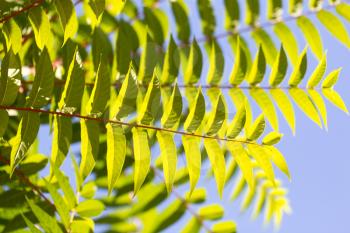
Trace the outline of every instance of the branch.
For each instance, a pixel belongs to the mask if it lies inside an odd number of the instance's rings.
[[[44,2],[44,0],[37,0],[17,11],[15,11],[7,15],[0,19],[0,24],[4,23],[8,21],[14,17],[33,8],[37,7],[43,4]]]
[[[190,136],[201,138],[210,139],[221,141],[229,141],[241,143],[245,144],[249,144],[261,146],[265,146],[266,145],[255,143],[257,142],[244,140],[225,138],[220,138],[220,137],[204,135],[175,130],[159,127],[154,126],[131,123],[108,119],[91,117],[92,116],[86,116],[78,114],[74,114],[62,112],[30,108],[26,107],[4,106],[0,105],[0,109],[7,110],[15,110],[19,111],[32,112],[54,115],[62,116],[72,118],[74,117],[82,119],[96,121],[104,123],[110,123],[132,127],[148,129],[159,131],[167,132],[181,135]]]

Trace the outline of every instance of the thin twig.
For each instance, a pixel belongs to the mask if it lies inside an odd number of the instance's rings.
[[[0,24],[3,23],[7,22],[8,21],[14,17],[33,8],[37,7],[44,3],[44,0],[37,0],[28,5],[17,11],[15,11],[7,15],[0,19]]]
[[[210,139],[221,141],[229,141],[241,143],[245,144],[249,144],[261,146],[265,146],[263,144],[259,144],[253,141],[241,140],[237,139],[223,138],[212,136],[198,134],[175,130],[159,127],[149,125],[145,125],[133,123],[123,122],[121,121],[94,117],[90,116],[86,116],[78,114],[61,112],[47,110],[30,108],[26,107],[4,106],[0,106],[0,109],[9,110],[13,110],[29,112],[33,112],[46,114],[62,116],[72,118],[74,117],[82,119],[96,121],[104,123],[110,123],[127,126],[132,127],[148,129],[159,131],[167,132],[181,135],[190,136],[201,138]]]

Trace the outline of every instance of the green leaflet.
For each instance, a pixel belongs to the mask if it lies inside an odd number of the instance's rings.
[[[293,33],[290,29],[284,22],[280,22],[275,25],[273,29],[279,39],[283,45],[293,66],[297,65],[298,57],[298,50],[299,52],[298,43]]]
[[[340,19],[332,13],[328,11],[324,10],[319,10],[321,11],[317,12],[317,17],[320,21],[332,35],[347,47],[350,48],[350,38],[346,28]]]
[[[203,34],[208,37],[213,35],[215,31],[216,23],[216,17],[215,17],[213,8],[210,0],[197,0],[197,4],[199,13],[201,20]]]
[[[129,70],[124,80],[120,90],[115,104],[110,107],[114,110],[111,110],[111,115],[116,117],[114,118],[119,119],[120,119],[127,116],[131,113],[135,111],[136,107],[136,103],[137,95],[138,91],[136,81],[136,75],[133,69],[131,63],[129,69]]]
[[[320,60],[323,54],[323,47],[322,40],[317,28],[314,26],[311,20],[304,16],[299,16],[296,21],[298,26],[301,30],[311,50],[315,55]]]
[[[106,162],[107,166],[108,186],[108,190],[109,194],[110,194],[114,186],[122,171],[126,155],[126,138],[124,134],[124,131],[121,125],[111,123],[106,124],[107,134],[107,147]]]
[[[325,73],[327,66],[327,61],[326,54],[325,52],[321,59],[318,65],[314,71],[309,79],[307,84],[307,88],[313,88],[318,85],[322,78]]]
[[[230,75],[230,79],[229,80],[230,84],[235,86],[240,84],[244,79],[247,73],[248,69],[248,64],[247,59],[244,48],[242,47],[240,37],[238,37],[237,41],[234,66]]]
[[[266,203],[267,193],[267,192],[263,186],[262,189],[261,187],[257,193],[257,199],[255,203],[254,210],[253,214],[252,215],[253,219],[255,219],[261,214]]]
[[[238,165],[242,173],[244,178],[251,189],[253,189],[255,185],[255,179],[253,173],[253,166],[251,161],[249,157],[242,144],[237,142],[229,141],[227,144],[228,149],[232,155],[235,161]]]
[[[190,25],[188,15],[188,10],[187,6],[183,0],[179,0],[175,1],[170,1],[173,14],[175,18],[177,30],[177,37],[183,42],[188,42],[191,34]]]
[[[317,10],[321,8],[322,7],[323,1],[321,0],[310,0],[308,6],[309,4],[309,8],[313,10]]]
[[[289,90],[290,95],[297,105],[308,117],[322,128],[322,124],[317,110],[314,105],[311,101],[309,97],[303,90],[297,88],[293,88]]]
[[[160,80],[161,84],[170,84],[174,82],[177,77],[179,72],[180,62],[180,58],[178,49],[176,44],[171,34],[167,50],[165,55],[164,62],[162,70],[162,74]]]
[[[105,0],[89,0],[88,3],[95,15],[98,20],[102,15],[103,11],[104,13],[105,7]]]
[[[343,17],[345,19],[350,22],[350,13],[349,15],[350,9],[350,5],[345,3],[340,3],[338,4],[337,4],[335,8],[336,8],[337,13]]]
[[[98,73],[98,67],[100,66],[100,62],[103,61],[104,65],[107,67],[112,67],[114,54],[113,53],[113,49],[109,38],[108,37],[101,28],[97,27],[96,27],[92,33],[91,52],[94,70]]]
[[[70,64],[64,88],[62,93],[61,98],[58,104],[58,108],[63,112],[67,112],[72,113],[78,110],[80,107],[81,102],[84,89],[85,83],[84,75],[80,56],[76,48],[73,58]]]
[[[19,52],[22,46],[22,33],[20,28],[17,24],[15,20],[9,20],[4,23],[2,29],[6,44],[6,46],[8,53],[12,48],[13,53],[16,54]]]
[[[291,180],[291,176],[288,167],[287,162],[286,162],[284,157],[280,151],[276,148],[272,146],[265,147],[267,148],[265,149],[269,151],[265,152],[269,155],[273,163],[287,176],[289,180]]]
[[[243,104],[245,105],[246,113],[246,118],[244,126],[244,128],[246,131],[248,130],[251,124],[253,116],[252,113],[252,109],[249,103],[247,98],[244,93],[241,89],[234,88],[229,90],[229,94],[234,103],[236,107],[236,109],[240,109],[240,108]]]
[[[250,90],[250,93],[252,97],[256,102],[261,109],[275,131],[278,131],[279,126],[277,113],[275,109],[274,105],[272,101],[268,95],[263,89],[259,88],[254,88]]]
[[[330,102],[341,110],[348,114],[349,114],[348,110],[340,95],[334,90],[330,89],[322,89],[322,92],[323,94]]]
[[[139,128],[133,128],[132,131],[133,138],[134,158],[135,162],[134,163],[134,197],[138,191],[141,187],[143,183],[144,182],[149,170],[151,161],[151,154],[148,139],[147,131],[143,129]]]
[[[80,119],[81,133],[81,156],[80,169],[79,169],[81,177],[82,177],[84,181],[85,179],[92,171],[95,165],[95,161],[97,157],[99,149],[99,122],[91,120]]]
[[[123,10],[125,5],[126,5],[127,1],[121,0],[113,1],[115,0],[106,0],[106,8],[107,8],[109,13],[110,13],[114,16],[118,16],[122,11]]]
[[[194,39],[191,46],[190,51],[190,52],[186,68],[184,75],[184,80],[185,84],[194,84],[198,82],[202,73],[203,59],[201,50],[196,40]]]
[[[266,61],[269,65],[273,65],[276,59],[278,53],[274,43],[272,40],[272,39],[268,33],[262,29],[257,29],[252,32],[252,36],[258,46],[261,46],[263,50],[263,54],[265,55]]]
[[[171,192],[174,181],[176,171],[177,161],[177,150],[174,139],[174,135],[173,133],[158,131],[157,133],[157,137],[160,148],[163,167],[164,176],[165,184],[167,188],[168,193],[170,193]]]
[[[317,91],[312,89],[308,89],[308,92],[310,97],[316,108],[317,109],[318,109],[320,115],[323,121],[324,126],[327,131],[328,127],[327,116],[327,111],[326,106],[321,94]]]
[[[196,96],[195,99],[190,106],[190,110],[188,115],[184,123],[184,127],[185,131],[190,132],[194,132],[198,129],[201,124],[205,114],[205,102],[204,97],[202,93],[201,88],[199,88]]]
[[[192,193],[199,179],[201,171],[201,156],[200,145],[200,141],[198,138],[190,136],[185,135],[183,136],[182,137],[182,141],[184,148],[186,159],[187,167],[189,175],[190,181],[190,193]]]
[[[242,104],[238,109],[233,119],[231,124],[229,126],[226,133],[227,138],[235,138],[240,134],[244,127],[245,126],[246,118],[247,113],[245,104]]]
[[[108,65],[101,59],[98,67],[97,74],[95,80],[94,87],[88,102],[87,103],[86,110],[87,114],[96,117],[100,117],[103,113],[105,109],[110,96],[110,73]]]
[[[138,115],[137,119],[140,124],[149,125],[153,122],[159,110],[160,104],[160,93],[159,82],[155,74],[154,74],[152,79],[148,87],[147,92],[143,100],[139,112],[138,110]]]
[[[191,217],[187,222],[185,226],[181,231],[181,233],[199,233],[201,229],[201,224],[195,217]]]
[[[209,205],[202,207],[198,210],[198,214],[201,219],[210,220],[216,220],[221,219],[224,215],[224,209],[221,205],[217,204],[212,204],[210,205]]]
[[[176,126],[181,116],[182,112],[182,97],[179,88],[177,84],[176,83],[173,89],[172,94],[169,101],[166,103],[165,107],[164,112],[161,119],[161,123],[164,128],[172,128]]]
[[[263,114],[260,114],[258,118],[257,117],[253,124],[248,131],[247,135],[247,139],[252,141],[258,139],[261,135],[264,132],[266,123],[265,124],[265,119]]]
[[[11,48],[5,55],[1,63],[1,67],[0,88],[0,105],[4,106],[8,105],[12,105],[15,100],[16,100],[17,94],[19,87],[21,84],[22,75],[21,74],[21,64],[19,56],[14,54]]]
[[[289,80],[288,83],[289,86],[294,87],[298,86],[304,77],[307,69],[307,46],[300,55],[298,59],[298,63],[297,64],[294,68]]]
[[[72,125],[71,118],[62,116],[55,115],[54,117],[53,130],[52,147],[51,154],[51,160],[52,166],[55,166],[60,167],[69,151],[70,146],[72,138]]]
[[[63,233],[58,223],[55,218],[52,217],[37,205],[31,200],[29,199],[27,199],[30,209],[31,209],[35,216],[39,221],[40,225],[44,230],[45,232],[52,233]]]
[[[295,115],[293,106],[287,95],[283,90],[279,89],[272,89],[271,88],[270,93],[272,97],[276,103],[281,112],[292,131],[294,135],[295,133]]]
[[[247,78],[247,80],[249,83],[249,84],[253,86],[259,84],[262,80],[265,74],[266,68],[266,62],[264,52],[261,45],[260,45],[257,53],[253,63],[251,69]]]
[[[225,59],[221,48],[217,41],[213,41],[211,45],[211,49],[209,57],[210,57],[210,65],[207,77],[207,83],[210,85],[218,85],[220,82],[222,78],[224,70]]]
[[[225,183],[226,174],[225,169],[226,171],[225,159],[224,154],[217,140],[209,138],[204,138],[204,146],[206,150],[213,170],[216,182],[219,195],[222,198],[223,191]]]
[[[24,214],[21,214],[21,215],[29,229],[32,233],[41,233],[41,232],[27,217],[26,218]]]
[[[269,156],[269,154],[266,150],[264,146],[251,144],[247,144],[247,147],[249,151],[249,153],[257,162],[260,168],[261,167],[262,168],[269,180],[273,183],[275,183],[275,178],[272,164],[271,163]]]
[[[211,228],[211,232],[216,233],[235,233],[237,230],[237,226],[235,222],[231,221],[222,221],[220,222],[214,223],[212,227]]]
[[[39,130],[40,124],[40,117],[38,113],[32,112],[23,112],[22,118],[18,127],[17,133],[12,144],[11,156],[10,163],[11,171],[11,175],[15,169],[24,158],[31,145],[32,145],[36,138]]]
[[[9,116],[7,111],[5,110],[0,110],[0,141],[1,139],[4,135],[6,131],[9,119]]]
[[[283,80],[286,74],[288,66],[288,62],[286,54],[284,50],[284,49],[282,44],[278,55],[275,60],[274,65],[273,63],[271,74],[270,72],[269,82],[270,86],[275,87],[279,85]]]
[[[246,0],[246,17],[245,22],[249,25],[254,26],[257,22],[259,18],[260,12],[260,5],[259,0]]]
[[[83,218],[79,219],[74,219],[72,223],[71,224],[71,230],[72,232],[76,232],[87,233],[94,232],[94,221],[92,219],[86,218]]]
[[[162,45],[168,36],[169,27],[168,18],[166,14],[162,10],[155,8],[144,7],[143,9],[144,11],[145,21],[147,24],[148,29],[153,39],[157,44]]]
[[[54,74],[53,69],[50,58],[48,52],[46,48],[44,48],[39,58],[39,60],[36,66],[36,73],[32,89],[27,99],[26,106],[34,108],[40,108],[47,104],[48,101],[51,97],[52,92],[54,84]]]
[[[137,77],[139,82],[143,84],[149,84],[154,74],[155,68],[157,66],[158,62],[162,61],[163,57],[161,55],[158,51],[157,45],[156,43],[152,41],[151,37],[147,34],[145,36],[145,40],[143,49],[140,60],[139,70],[138,75]]]
[[[61,24],[64,30],[64,40],[63,44],[67,43],[66,42],[69,38],[73,38],[76,33],[78,29],[78,22],[74,6],[71,0],[54,0],[54,4],[59,15]]]
[[[300,14],[301,11],[303,7],[303,0],[289,0],[289,12],[292,14],[297,15],[295,14]]]
[[[77,208],[76,206],[76,211],[80,216],[85,217],[94,217],[100,215],[105,208],[103,203],[97,200],[89,199],[91,200],[85,200],[78,204]]]
[[[224,1],[225,7],[225,28],[229,30],[235,29],[238,26],[240,18],[240,13],[239,4],[237,0],[226,0]]]
[[[269,0],[268,3],[267,15],[268,19],[273,20],[279,20],[281,18],[282,12],[282,8],[283,8],[282,4],[282,0]]]
[[[278,143],[281,139],[283,135],[277,132],[272,132],[268,134],[263,138],[262,143],[265,145],[273,145]]]
[[[37,47],[41,50],[44,49],[45,46],[49,46],[50,38],[51,33],[50,30],[50,23],[48,17],[45,12],[41,7],[36,7],[30,9],[28,17],[33,29],[36,43]]]
[[[335,70],[328,74],[327,76],[322,83],[322,88],[333,88],[333,87],[336,83],[339,77],[340,71],[341,73],[342,68],[339,68]]]
[[[45,180],[45,185],[49,192],[52,198],[57,211],[65,228],[68,229],[69,229],[70,213],[70,211],[65,201],[61,195],[52,184],[51,184]]]
[[[220,95],[218,96],[214,106],[213,109],[210,114],[207,122],[206,123],[206,127],[205,131],[207,135],[212,136],[216,135],[222,127],[224,122],[226,119],[226,111],[225,104],[223,99],[222,94],[218,94]]]
[[[56,167],[53,166],[53,168],[54,174],[62,191],[64,195],[64,197],[67,202],[67,203],[69,210],[71,210],[76,207],[77,203],[77,200],[74,192],[67,177],[65,177],[63,173]]]

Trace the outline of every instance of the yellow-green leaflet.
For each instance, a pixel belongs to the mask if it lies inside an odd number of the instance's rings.
[[[138,73],[137,78],[139,82],[146,85],[150,83],[151,80],[154,75],[155,68],[157,65],[157,63],[163,59],[161,55],[156,51],[158,51],[157,46],[158,46],[152,39],[148,33],[147,34],[148,29],[147,29],[144,36],[145,39],[144,39],[140,61],[139,69]]]
[[[197,4],[199,13],[201,20],[202,31],[204,35],[209,37],[214,35],[216,24],[216,18],[214,14],[214,10],[211,4],[213,2],[209,0],[197,0]]]
[[[328,75],[324,80],[322,83],[322,88],[332,88],[336,83],[339,77],[340,71],[341,73],[342,68],[338,68],[340,69],[337,69],[328,74]]]
[[[229,138],[235,138],[240,134],[243,129],[245,125],[247,112],[246,109],[246,105],[244,104],[242,104],[238,109],[232,121],[227,130],[226,136]]]
[[[178,49],[175,41],[174,40],[172,35],[171,35],[167,50],[165,55],[164,62],[162,70],[162,74],[160,80],[161,84],[170,84],[174,82],[177,77],[179,72],[180,62],[180,58]]]
[[[160,92],[159,83],[157,78],[155,74],[154,74],[152,79],[148,87],[147,92],[143,100],[139,111],[138,112],[138,117],[137,119],[139,123],[146,125],[150,125],[154,120],[159,110],[160,104]]]
[[[267,18],[271,20],[280,20],[282,13],[281,9],[283,8],[282,4],[282,0],[268,0]]]
[[[172,189],[173,184],[176,171],[177,161],[177,149],[174,140],[174,134],[169,132],[165,132],[159,131],[157,133],[157,137],[160,148],[162,161],[163,165],[164,178],[168,193],[170,193]]]
[[[124,7],[127,2],[128,1],[120,0],[116,0],[118,1],[112,0],[106,0],[106,5],[108,9],[108,11],[112,14],[116,16],[120,14]]]
[[[133,128],[132,131],[133,138],[134,158],[135,162],[134,163],[134,197],[138,191],[141,187],[144,182],[150,168],[151,158],[151,153],[148,141],[148,137],[147,132],[145,129],[137,128]]]
[[[263,114],[260,114],[256,119],[253,124],[250,128],[247,133],[247,139],[250,140],[255,140],[259,138],[263,132],[264,132],[266,123],[265,124],[265,119]]]
[[[61,98],[58,104],[58,108],[63,112],[67,112],[72,113],[78,110],[80,106],[83,94],[85,83],[84,75],[80,56],[78,52],[77,47],[76,49],[73,58],[70,64],[66,81],[63,92],[62,93]]]
[[[269,155],[264,147],[264,146],[259,145],[247,144],[247,147],[249,151],[249,153],[257,162],[260,168],[261,167],[262,168],[269,180],[273,183],[275,183],[275,178],[274,174],[273,167],[270,160]]]
[[[27,97],[26,106],[34,108],[40,108],[46,105],[51,96],[54,85],[54,74],[52,64],[46,46],[41,53],[38,63],[36,65],[36,72],[34,81],[32,89],[30,93],[29,97]]]
[[[253,26],[256,24],[259,18],[260,12],[260,5],[259,0],[250,0],[246,1],[247,5],[246,4],[245,20],[246,24]]]
[[[263,209],[266,204],[267,192],[265,188],[263,187],[257,191],[257,198],[255,203],[254,210],[252,216],[253,219],[256,219],[263,210]]]
[[[226,111],[225,104],[223,99],[222,94],[219,94],[216,101],[214,106],[213,109],[210,114],[207,122],[206,123],[206,128],[205,130],[206,134],[212,136],[212,135],[216,135],[220,129],[221,129],[226,118]]]
[[[333,36],[341,42],[347,47],[350,48],[350,39],[349,35],[345,26],[339,18],[332,13],[328,11],[324,10],[320,10],[317,14],[316,13],[317,17],[320,21]]]
[[[193,132],[196,131],[201,124],[205,113],[205,102],[204,97],[202,93],[201,88],[199,88],[196,96],[194,101],[193,102],[190,107],[190,111],[184,123],[184,129],[189,132]]]
[[[126,153],[126,138],[124,134],[124,131],[121,125],[110,123],[106,124],[107,134],[107,147],[106,162],[107,166],[108,186],[108,190],[109,194],[110,194],[115,184],[121,173],[124,164]]]
[[[259,88],[254,88],[250,90],[250,93],[253,98],[257,103],[270,123],[272,127],[275,131],[278,131],[279,127],[277,112],[276,111],[274,105],[272,101],[268,95],[263,89]]]
[[[276,103],[286,121],[294,134],[295,134],[295,115],[293,106],[287,95],[283,90],[279,89],[272,89],[271,88],[270,93],[272,97]]]
[[[83,217],[94,217],[100,215],[104,209],[105,208],[103,203],[101,201],[92,199],[88,199],[81,202],[80,202],[76,208],[76,213]]]
[[[323,1],[321,0],[310,0],[308,4],[309,8],[313,10],[316,10],[320,8],[321,6],[322,8]]]
[[[242,193],[244,189],[245,188],[247,183],[242,173],[241,174],[240,172],[239,177],[237,180],[237,185],[235,185],[235,186],[231,194],[230,200],[231,199],[233,201],[237,199]],[[255,188],[255,186],[253,186],[253,191]]]
[[[136,75],[133,69],[131,64],[130,64],[128,73],[127,74],[124,80],[115,103],[111,108],[113,109],[111,114],[115,116],[116,119],[120,119],[127,116],[131,113],[135,111],[136,107],[136,103],[137,95],[138,90],[136,82]]]
[[[99,148],[99,122],[91,120],[80,119],[81,133],[81,158],[80,169],[79,169],[81,177],[82,177],[84,181],[85,179],[92,171],[95,165],[95,160],[98,154]]]
[[[223,233],[236,232],[237,230],[237,226],[235,222],[228,220],[226,221],[221,221],[213,224],[213,226],[211,228],[211,232],[214,233]]]
[[[313,88],[318,85],[322,78],[325,73],[327,66],[327,62],[326,53],[324,53],[318,65],[314,71],[309,79],[307,84],[307,88]]]
[[[232,155],[234,159],[238,165],[242,173],[244,178],[251,189],[253,189],[255,185],[255,179],[253,175],[253,167],[250,159],[242,144],[237,142],[229,141],[228,141],[226,145],[227,145],[228,149]]]
[[[71,186],[68,178],[64,176],[64,175],[57,167],[53,166],[53,171],[59,185],[59,186],[63,193],[69,209],[71,210],[76,207],[77,203],[77,200],[74,192]]]
[[[323,121],[324,126],[326,130],[328,129],[327,112],[326,106],[321,94],[317,91],[312,89],[309,89],[308,92],[311,99],[315,106],[318,110]]]
[[[31,222],[25,215],[21,213],[21,215],[30,231],[33,233],[41,233],[41,231],[34,225],[35,224]]]
[[[97,19],[101,17],[99,16],[102,16],[102,14],[105,8],[105,0],[89,0],[89,2],[88,3],[95,15]]]
[[[192,43],[186,69],[184,75],[184,80],[185,84],[192,84],[197,83],[200,78],[202,72],[203,60],[201,49],[195,39],[194,39]]]
[[[322,92],[323,94],[330,102],[341,110],[348,114],[349,114],[348,110],[344,102],[341,97],[335,90],[331,89],[322,89]]]
[[[213,170],[217,186],[218,192],[220,197],[222,197],[224,187],[225,183],[226,172],[224,171],[226,170],[225,159],[224,154],[217,140],[208,138],[204,138],[204,146],[206,150]]]
[[[69,38],[73,38],[76,33],[78,29],[78,21],[74,7],[74,6],[71,0],[54,0],[54,4],[59,15],[61,24],[64,30],[64,40],[63,44],[67,43],[66,42]]]
[[[160,9],[148,7],[147,6],[143,8],[144,18],[146,24],[150,34],[155,42],[160,45],[162,45],[167,37],[168,37],[169,26],[168,19],[167,15],[161,10]]]
[[[317,110],[314,105],[311,101],[308,95],[302,90],[298,88],[291,88],[289,91],[290,95],[297,105],[308,117],[322,128],[322,124]]]
[[[239,36],[237,39],[237,41],[234,65],[229,79],[230,84],[235,86],[241,84],[241,83],[244,79],[247,73],[248,69],[247,59],[244,48],[241,45],[241,40]]]
[[[213,41],[211,45],[210,56],[209,54],[210,60],[210,66],[207,77],[207,83],[210,85],[218,85],[220,82],[223,76],[224,68],[225,61],[223,53],[221,48],[217,41]]]
[[[269,82],[270,86],[275,87],[279,85],[283,80],[286,74],[288,66],[288,62],[286,54],[284,50],[283,46],[282,44],[278,55],[275,60],[274,64],[273,64],[269,79]]]
[[[293,66],[297,65],[299,49],[298,47],[298,43],[293,33],[287,25],[283,22],[280,22],[275,25],[273,29],[275,33],[283,45]]]
[[[20,58],[19,56],[14,54],[11,48],[5,55],[1,63],[0,89],[0,105],[4,106],[8,105],[12,105],[14,101],[15,101],[17,96],[18,90],[21,84],[22,75],[21,74],[21,63]]]
[[[238,26],[240,17],[240,13],[239,4],[237,0],[226,0],[224,1],[225,7],[225,28],[229,30],[235,29]]]
[[[32,145],[37,136],[39,130],[40,124],[40,117],[38,113],[32,112],[24,112],[21,120],[18,127],[17,133],[12,143],[12,147],[11,151],[10,160],[11,175],[19,164],[24,158],[31,145]]]
[[[251,86],[252,84],[253,86],[259,84],[262,80],[265,74],[266,68],[266,62],[264,52],[261,45],[260,45],[257,53],[255,58],[248,76],[247,79],[247,80]]]
[[[240,108],[244,103],[246,112],[246,118],[244,127],[246,131],[249,129],[250,125],[251,125],[253,116],[252,114],[252,110],[247,98],[244,93],[241,89],[233,88],[229,90],[229,94],[236,107],[236,109],[240,109]]]
[[[261,46],[263,50],[263,54],[265,55],[266,61],[269,65],[273,65],[276,59],[278,53],[274,43],[272,40],[272,39],[268,33],[262,29],[257,29],[253,31],[252,36],[258,46]]]
[[[188,14],[189,11],[187,5],[183,0],[179,0],[175,1],[170,1],[172,11],[176,22],[177,30],[177,36],[180,40],[184,42],[188,42],[191,34],[191,32]]]
[[[51,162],[52,166],[55,166],[60,167],[67,155],[70,147],[72,135],[72,123],[70,118],[62,116],[55,115],[54,117],[53,130],[52,147],[51,154]],[[53,174],[52,169],[51,170],[51,174]]]
[[[287,176],[289,180],[291,180],[291,176],[289,171],[287,163],[284,157],[280,151],[276,148],[272,146],[267,146],[266,148],[267,152],[266,153],[271,156],[270,157],[273,163]]]
[[[294,87],[298,86],[304,77],[307,69],[307,46],[300,55],[298,59],[298,63],[297,64],[294,68],[289,80],[288,83],[289,86]]]
[[[222,218],[224,215],[224,209],[221,205],[217,204],[212,204],[202,207],[198,210],[198,214],[200,218],[207,220],[216,220]]]
[[[346,3],[340,3],[336,5],[336,9],[337,13],[343,17],[345,19],[350,22],[350,5]]]
[[[189,175],[190,181],[190,193],[192,193],[197,183],[200,176],[201,168],[201,159],[200,142],[199,138],[198,138],[185,135],[183,136],[182,137],[182,142],[184,147],[186,159],[187,167]]]
[[[289,0],[289,12],[292,14],[300,14],[298,13],[302,10],[303,4],[303,0]]]
[[[15,20],[9,20],[4,23],[2,29],[6,44],[6,46],[8,53],[11,49],[15,55],[16,54],[20,51],[20,50],[22,46],[22,35],[20,27],[17,24]]]
[[[257,187],[252,188],[254,189],[250,189],[246,190],[245,195],[242,202],[241,207],[241,212],[243,212],[247,210],[251,205],[255,196]]]
[[[304,16],[301,16],[297,18],[297,24],[298,26],[301,30],[311,50],[315,55],[318,59],[321,59],[323,54],[323,46],[320,34],[319,34],[318,30],[314,25],[311,20]]]
[[[34,33],[36,43],[39,49],[41,50],[46,46],[50,47],[49,46],[50,38],[51,34],[50,29],[50,23],[48,17],[43,9],[39,6],[40,7],[31,8],[29,12],[29,20],[32,26]]]
[[[0,110],[0,139],[4,136],[5,132],[6,132],[9,119],[9,116],[7,111],[5,110]]]
[[[172,94],[169,101],[166,103],[165,107],[164,112],[161,119],[161,123],[164,128],[173,128],[178,122],[181,116],[182,112],[182,97],[179,88],[177,84],[176,83],[173,89]]]
[[[86,111],[88,115],[100,117],[103,113],[105,109],[110,96],[110,71],[108,66],[104,60],[100,59],[99,65],[97,70],[97,74],[95,80],[94,87],[86,107]]]
[[[275,132],[273,131],[268,134],[263,138],[262,143],[265,145],[273,145],[278,143],[281,139],[283,135],[277,132]]]

